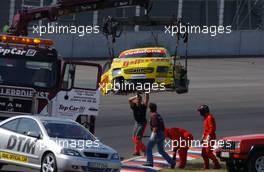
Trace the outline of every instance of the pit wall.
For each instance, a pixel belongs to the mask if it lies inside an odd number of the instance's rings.
[[[195,57],[218,57],[241,56],[264,56],[264,31],[234,31],[230,34],[219,34],[213,37],[207,34],[190,34],[188,54]],[[105,36],[101,34],[92,34],[81,37],[76,34],[47,34],[41,37],[51,39],[55,41],[55,46],[59,52],[63,57],[88,58],[109,58],[107,43]],[[121,51],[132,48],[154,45],[154,40],[151,33],[142,31],[143,32],[128,32],[124,33],[119,39],[118,37],[115,46],[116,55]],[[158,45],[164,46],[169,49],[172,54],[173,54],[175,47],[176,38],[162,32],[154,32],[158,39]],[[179,48],[179,53],[184,56],[185,49],[183,43]],[[36,37],[40,37],[37,35],[30,35]]]

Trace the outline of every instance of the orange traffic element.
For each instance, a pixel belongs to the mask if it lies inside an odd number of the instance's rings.
[[[30,45],[42,45],[51,46],[55,43],[51,40],[45,39],[34,38],[26,37],[15,36],[5,35],[0,35],[0,42],[7,43],[19,44]]]

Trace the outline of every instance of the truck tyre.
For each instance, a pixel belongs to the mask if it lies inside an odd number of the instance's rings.
[[[227,169],[228,172],[236,172],[236,168],[234,163],[232,162],[234,161],[226,161],[226,165]]]
[[[245,168],[244,170],[243,162],[235,161],[231,160],[227,160],[229,161],[226,161],[226,165],[227,169],[228,172],[246,172]]]
[[[250,157],[248,161],[248,172],[263,172],[264,170],[264,150],[257,150],[259,151],[255,151]]]

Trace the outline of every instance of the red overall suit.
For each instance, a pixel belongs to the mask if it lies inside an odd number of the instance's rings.
[[[216,129],[216,125],[215,120],[212,114],[211,114],[204,116],[204,132],[202,140],[203,140],[203,144],[206,141],[208,143],[211,141],[216,139],[216,132],[215,134]],[[202,157],[204,161],[204,167],[205,169],[209,169],[209,159],[211,159],[212,160],[214,164],[214,168],[219,168],[220,166],[219,162],[213,152],[212,148],[213,144],[211,145],[209,144],[204,144],[202,150]],[[212,141],[211,143],[213,143]]]
[[[165,131],[165,136],[172,140],[174,149],[173,148],[174,153],[173,154],[173,158],[176,159],[176,155],[178,150],[179,158],[179,168],[184,168],[186,164],[187,158],[187,154],[190,144],[191,146],[191,142],[193,139],[193,137],[191,133],[184,129],[180,128],[166,128]]]

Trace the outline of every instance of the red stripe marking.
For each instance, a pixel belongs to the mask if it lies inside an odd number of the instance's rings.
[[[141,165],[145,163],[143,162],[131,162],[129,161],[122,164],[129,165]]]
[[[147,157],[144,156],[142,157],[140,157],[133,160],[129,161],[123,163],[124,165],[139,166],[135,168],[140,168],[141,165],[142,167],[143,168],[143,166],[144,162],[138,162],[135,160],[139,159],[143,159]],[[154,167],[158,168],[162,168],[167,167],[169,166],[161,163],[155,163],[155,160],[162,160],[160,161],[165,160],[161,157],[155,157],[154,155]],[[147,172],[148,170],[149,169],[131,169],[124,167],[126,168],[121,169],[121,172]],[[197,154],[188,153],[188,155],[187,156],[192,158],[197,159],[201,157],[202,156],[198,154],[196,155]],[[188,150],[195,151],[201,151],[201,148],[191,148]],[[170,155],[173,155],[173,152],[171,151],[167,153]],[[179,162],[179,160],[176,161]]]
[[[121,172],[146,172],[146,170],[142,170],[134,169],[121,169]]]
[[[203,149],[201,148],[189,148],[189,150],[196,151],[201,151]]]
[[[123,164],[128,165],[142,165],[145,163],[143,162],[126,162]],[[154,162],[154,167],[160,168],[167,167],[166,165],[160,164],[155,164]]]
[[[198,155],[188,154],[188,158],[189,157],[197,159],[201,158],[201,155]]]

